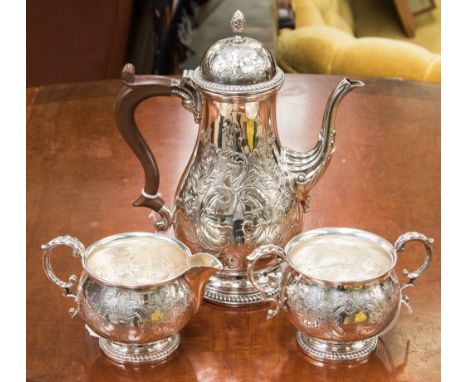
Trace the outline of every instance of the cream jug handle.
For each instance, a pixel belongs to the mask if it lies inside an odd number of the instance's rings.
[[[281,285],[281,280],[283,277],[283,272],[282,270],[275,285],[270,288],[265,288],[258,283],[255,277],[255,263],[261,258],[267,256],[275,255],[279,263],[280,264],[286,261],[286,256],[284,250],[279,246],[272,244],[262,245],[252,252],[247,258],[247,274],[250,281],[261,293],[263,302],[268,302],[273,304],[274,308],[268,310],[267,315],[268,319],[272,318],[278,314],[280,307],[285,310],[283,294],[280,289],[278,298],[276,295],[271,296],[275,290],[279,289]]]
[[[138,105],[144,100],[154,96],[168,96],[175,95],[182,98],[182,106],[192,112],[197,123],[201,117],[201,99],[199,93],[190,85],[185,73],[181,80],[168,77],[151,75],[135,75],[135,67],[131,64],[127,64],[122,68],[121,77],[124,85],[116,97],[114,108],[116,122],[122,136],[138,158],[144,170],[145,176],[145,184],[138,199],[134,201],[133,206],[140,206],[147,207],[158,213],[162,218],[154,222],[158,231],[166,231],[172,225],[172,212],[158,193],[159,185],[159,172],[156,160],[150,148],[138,128],[135,121],[135,111]]]
[[[43,251],[43,269],[50,281],[51,281],[64,291],[64,296],[72,298],[76,301],[77,297],[76,293],[69,290],[77,282],[77,277],[74,273],[70,276],[68,282],[62,280],[56,276],[53,270],[50,259],[50,251],[55,247],[63,245],[71,247],[73,250],[73,255],[76,257],[82,257],[85,251],[85,246],[76,238],[67,235],[65,236],[60,236],[53,239],[46,244],[42,245],[41,248]],[[70,308],[69,313],[72,319],[78,312],[78,308]]]
[[[432,256],[432,246],[434,241],[432,238],[428,238],[424,235],[420,233],[416,232],[407,232],[399,237],[395,243],[395,248],[397,252],[403,252],[407,243],[412,241],[416,241],[424,245],[425,249],[425,257],[422,265],[413,272],[409,272],[406,268],[403,271],[403,275],[409,280],[401,286],[400,290],[402,291],[407,288],[414,286],[414,281],[424,273],[427,269],[431,262]],[[411,313],[411,307],[409,304],[409,297],[402,294],[402,302],[406,305]]]

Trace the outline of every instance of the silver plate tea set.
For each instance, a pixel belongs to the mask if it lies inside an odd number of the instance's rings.
[[[122,71],[123,86],[115,100],[115,117],[120,133],[142,164],[145,176],[144,187],[133,205],[150,208],[160,216],[154,221],[157,231],[165,231],[173,227],[176,239],[154,233],[132,232],[107,237],[86,248],[78,239],[68,236],[57,237],[43,246],[43,266],[49,279],[64,290],[65,296],[75,299],[77,307],[70,310],[72,316],[80,314],[90,334],[97,337],[105,355],[117,362],[138,364],[166,360],[176,349],[180,341],[179,332],[198,309],[203,298],[211,303],[231,307],[270,303],[269,319],[283,310],[297,330],[297,343],[307,356],[322,362],[355,362],[367,359],[377,346],[377,338],[390,329],[397,319],[402,303],[408,304],[402,290],[410,286],[428,267],[432,254],[432,240],[419,233],[411,232],[401,235],[394,246],[375,234],[351,228],[321,228],[302,233],[303,215],[308,209],[310,191],[323,174],[335,150],[335,115],[342,98],[352,90],[365,85],[361,81],[344,78],[328,98],[318,139],[311,151],[298,152],[280,144],[276,123],[276,96],[284,81],[284,73],[275,63],[272,55],[259,41],[242,35],[246,18],[237,10],[230,21],[234,36],[219,40],[207,50],[198,68],[184,72],[181,79],[150,75],[135,75],[134,65],[126,64]],[[162,95],[179,97],[199,125],[198,137],[192,155],[176,190],[172,208],[159,195],[159,173],[156,160],[135,122],[135,110],[144,99]],[[72,247],[74,255],[81,257],[83,270],[75,293],[69,289],[78,281],[74,274],[65,282],[54,275],[50,260],[50,250],[61,245]],[[414,272],[403,271],[408,282],[400,284],[394,269],[398,254],[410,240],[423,244],[426,252],[424,263]],[[317,256],[311,254],[316,242],[325,238],[339,238],[356,241],[358,257],[344,250],[324,251]],[[318,272],[326,262],[330,278]],[[368,265],[371,277],[360,273]]]

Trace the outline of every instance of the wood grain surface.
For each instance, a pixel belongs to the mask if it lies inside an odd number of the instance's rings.
[[[47,279],[42,269],[40,245],[59,235],[67,234],[78,237],[86,246],[105,236],[125,231],[153,231],[147,210],[130,207],[143,185],[143,172],[138,162],[119,135],[113,119],[113,99],[121,84],[117,80],[27,89],[27,378],[31,381],[333,381],[440,381],[440,87],[396,80],[364,79],[367,86],[352,93],[343,101],[336,120],[337,139],[335,155],[324,177],[312,191],[311,211],[305,217],[304,230],[329,226],[347,226],[372,231],[394,242],[399,235],[407,231],[419,231],[435,239],[434,258],[430,268],[408,291],[413,309],[411,316],[404,308],[395,327],[380,339],[377,352],[368,362],[350,367],[315,366],[300,352],[295,341],[295,330],[283,314],[267,322],[265,308],[226,309],[205,303],[182,331],[182,344],[171,360],[161,365],[132,367],[113,364],[101,354],[96,340],[88,335],[80,318],[69,319],[67,311],[74,303],[63,297],[60,290]],[[192,115],[181,107],[179,98],[161,98],[146,100],[137,110],[137,121],[155,151],[161,173],[161,193],[170,203],[179,178],[191,154],[197,132]],[[327,97],[341,78],[333,76],[288,75],[278,101],[278,124],[282,143],[296,149],[308,149],[315,143]],[[64,278],[81,272],[80,263],[65,250],[56,250],[52,259],[55,271]],[[404,266],[414,270],[424,258],[420,247],[409,247],[399,258],[397,270],[399,275]]]

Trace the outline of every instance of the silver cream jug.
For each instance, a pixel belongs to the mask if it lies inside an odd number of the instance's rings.
[[[141,364],[165,361],[178,348],[180,341],[179,332],[199,309],[203,294],[203,288],[211,275],[222,268],[222,264],[214,256],[204,253],[192,254],[184,244],[174,239],[153,233],[141,232],[129,232],[106,237],[96,242],[87,248],[77,239],[68,235],[56,237],[43,246],[43,267],[48,279],[64,291],[64,296],[75,300],[77,306],[70,309],[69,313],[72,318],[79,314],[85,323],[88,332],[99,340],[99,347],[108,358],[121,363]],[[51,264],[51,251],[60,246],[67,246],[72,248],[74,256],[80,257],[83,270],[79,279],[72,274],[66,282],[56,276]],[[76,291],[71,290],[76,285]]]
[[[283,246],[302,230],[303,214],[307,211],[310,190],[324,172],[334,151],[335,140],[334,117],[342,98],[352,90],[363,85],[362,81],[343,79],[328,98],[317,143],[310,151],[299,152],[281,145],[276,126],[276,96],[284,81],[284,73],[275,63],[272,55],[259,41],[242,35],[245,19],[240,11],[236,11],[230,21],[234,36],[219,40],[206,51],[200,66],[194,70],[184,71],[182,80],[152,75],[136,75],[132,64],[125,65],[122,72],[123,87],[117,96],[115,104],[115,116],[120,133],[141,162],[145,175],[145,185],[133,206],[149,207],[161,216],[155,220],[156,230],[163,231],[173,226],[177,238],[195,252],[203,251],[217,256],[223,265],[223,270],[211,277],[205,289],[205,299],[223,305],[242,305],[259,303],[263,298],[246,276],[248,254],[262,244],[274,244]],[[155,158],[136,125],[134,116],[136,107],[148,97],[174,94],[182,99],[182,106],[192,112],[199,131],[193,154],[180,180],[172,209],[158,194],[159,172]],[[265,262],[257,271],[257,279],[266,285],[274,285],[279,273],[278,266]]]

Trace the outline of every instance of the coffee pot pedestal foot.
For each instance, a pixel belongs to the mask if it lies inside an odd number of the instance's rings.
[[[252,284],[248,279],[246,272],[219,271],[210,278],[205,288],[204,299],[209,302],[222,306],[229,306],[231,307],[240,306],[264,305],[264,301],[260,292]],[[271,268],[262,270],[254,273],[259,284],[270,290],[269,297],[272,297],[278,294],[278,290],[275,286],[280,275],[280,267],[276,266]]]
[[[378,340],[378,337],[374,337],[364,340],[344,343],[332,342],[315,339],[302,332],[297,332],[297,341],[299,346],[308,356],[317,361],[329,363],[353,363],[363,361],[372,355],[376,348]]]
[[[146,344],[125,344],[107,340],[103,338],[99,338],[99,346],[105,355],[112,360],[119,363],[136,364],[152,363],[161,362],[169,358],[173,354],[180,344],[180,335],[177,333],[174,335],[159,341]]]

